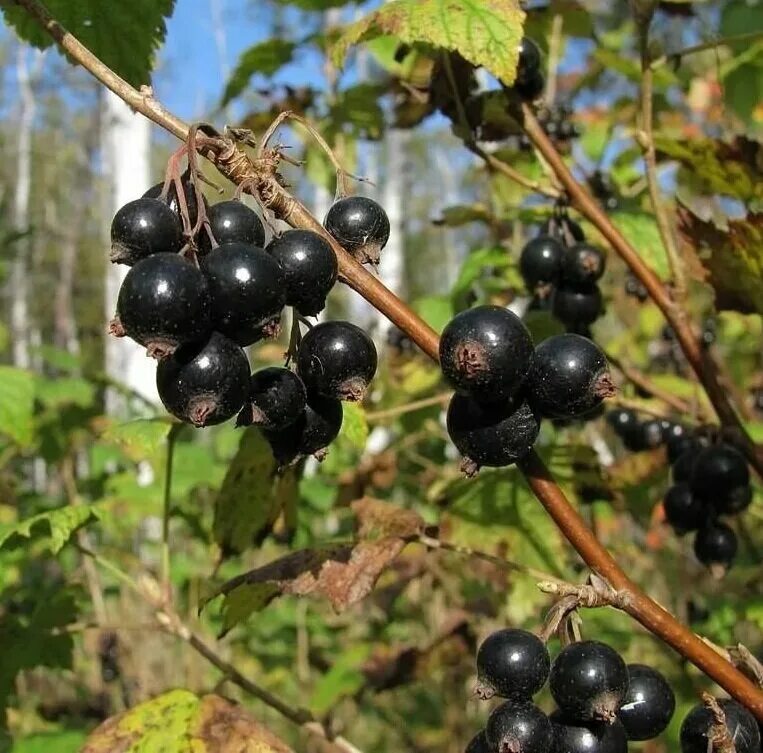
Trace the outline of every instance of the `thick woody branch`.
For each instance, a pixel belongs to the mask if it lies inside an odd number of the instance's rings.
[[[603,577],[624,599],[623,608],[640,623],[696,665],[763,720],[763,693],[746,677],[639,589],[626,575],[608,551],[601,544],[566,498],[534,450],[520,465],[531,489],[566,537],[591,569]],[[359,264],[331,237],[314,217],[279,184],[272,164],[256,164],[231,141],[208,139],[202,143],[202,151],[224,175],[238,184],[248,181],[249,187],[263,206],[293,226],[318,232],[332,244],[338,259],[341,278],[409,336],[429,356],[438,361],[439,336],[378,279]],[[578,185],[545,135],[530,109],[525,107],[525,122],[527,133],[551,165],[582,212],[598,226],[634,270],[663,310],[669,312],[672,305],[658,280],[606,217],[592,198]],[[189,129],[187,125],[165,111],[156,101],[137,92],[112,72],[53,20],[38,0],[13,0],[43,25],[69,55],[137,110],[183,140],[187,140]],[[685,327],[682,334],[674,324],[677,333],[694,357],[698,369],[703,365],[698,343]],[[724,397],[710,395],[730,425],[736,425],[736,415]],[[717,383],[708,378],[709,386]]]

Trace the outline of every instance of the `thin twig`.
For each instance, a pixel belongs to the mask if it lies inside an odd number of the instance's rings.
[[[763,38],[763,30],[754,31],[706,41],[674,52],[667,53],[651,61],[650,67],[655,70],[663,66],[668,63],[678,63],[684,57],[726,45],[732,45],[738,43],[752,41]]]
[[[171,499],[173,466],[175,443],[181,424],[172,424],[167,436],[166,463],[163,497],[161,560],[161,580],[165,598],[169,599],[171,594],[171,569],[169,535],[171,511]]]
[[[445,392],[433,396],[386,409],[367,413],[366,420],[370,423],[384,421],[424,409],[430,407],[444,404],[449,401],[453,394],[452,392]]]

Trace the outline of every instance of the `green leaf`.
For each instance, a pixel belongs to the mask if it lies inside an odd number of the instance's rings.
[[[252,76],[257,73],[267,76],[272,76],[283,66],[291,61],[296,44],[287,40],[276,38],[272,38],[254,45],[243,52],[225,87],[220,106],[224,106],[237,97],[246,89]]]
[[[136,462],[143,460],[155,458],[157,454],[162,448],[173,425],[172,420],[165,418],[158,418],[154,419],[139,419],[117,424],[107,429],[103,436],[105,440],[116,444],[132,460]]]
[[[340,92],[335,103],[331,106],[330,116],[334,123],[334,127],[340,129],[343,124],[350,124],[356,128],[359,136],[371,139],[378,139],[382,134],[384,123],[384,114],[378,99],[386,92],[385,88],[374,84],[362,83],[351,87]]]
[[[525,15],[516,0],[393,0],[347,28],[334,47],[333,56],[336,65],[341,66],[350,46],[388,34],[393,34],[406,44],[423,43],[454,51],[476,66],[482,66],[508,85],[514,82]]]
[[[61,731],[37,734],[17,740],[13,748],[13,753],[49,753],[53,750],[57,753],[79,753],[86,738],[85,732],[70,730],[61,730]]]
[[[7,366],[0,366],[0,433],[4,433],[20,446],[25,447],[32,443],[33,436],[33,417],[35,382],[35,377],[31,372]]]
[[[657,225],[652,214],[644,212],[634,212],[618,211],[611,214],[613,221],[627,239],[636,249],[643,260],[649,264],[661,280],[666,281],[670,275],[668,263]]]
[[[257,544],[270,528],[287,502],[287,496],[297,494],[297,485],[288,483],[289,475],[297,472],[293,469],[288,469],[281,475],[276,475],[276,462],[267,442],[260,431],[255,428],[248,428],[243,434],[238,451],[230,465],[216,499],[213,531],[214,537],[224,554],[241,553]]]
[[[276,4],[292,6],[303,10],[310,11],[321,12],[331,8],[341,7],[352,4],[356,4],[362,0],[275,0]]]
[[[98,392],[94,384],[83,378],[71,377],[57,377],[49,379],[41,377],[37,378],[36,395],[37,399],[47,407],[59,407],[65,405],[73,405],[83,408],[91,406],[97,398]]]
[[[362,670],[362,665],[371,653],[369,645],[359,644],[350,647],[334,660],[329,671],[318,680],[314,687],[309,706],[312,712],[319,717],[323,717],[340,699],[352,695],[362,688],[366,681],[366,677]]]
[[[428,296],[417,299],[412,305],[415,312],[420,316],[434,329],[438,332],[441,332],[454,315],[453,307],[450,298],[443,296]]]
[[[472,288],[473,284],[481,277],[486,270],[493,268],[502,268],[511,265],[511,259],[507,250],[499,247],[490,247],[472,251],[465,259],[452,290],[453,299],[457,300]]]
[[[18,546],[22,538],[39,541],[54,554],[58,553],[78,529],[97,519],[99,515],[94,508],[84,505],[62,507],[51,511],[41,513],[9,526],[0,526],[0,548]]]
[[[345,438],[355,447],[362,450],[365,446],[369,433],[369,429],[365,412],[362,407],[355,403],[345,403],[343,407],[343,421],[341,429],[340,436]]]
[[[150,73],[153,67],[155,54],[163,42],[166,31],[165,21],[173,12],[175,0],[131,0],[127,2],[104,2],[100,0],[46,0],[44,4],[50,14],[110,68],[135,87],[150,83]],[[53,44],[53,39],[29,13],[18,7],[7,7],[4,3],[3,12],[6,21],[21,38],[41,49],[45,49]]]

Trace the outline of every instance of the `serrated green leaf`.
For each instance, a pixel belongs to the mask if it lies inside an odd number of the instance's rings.
[[[136,462],[143,460],[154,458],[163,446],[173,425],[172,421],[167,418],[158,418],[154,419],[141,419],[115,424],[104,432],[103,438],[107,441],[115,444],[120,447],[130,459]]]
[[[290,62],[297,44],[284,39],[272,38],[252,46],[242,53],[235,68],[229,78],[219,106],[223,107],[242,93],[247,87],[252,76],[257,73],[267,76],[272,76],[283,66]]]
[[[46,0],[45,5],[50,14],[110,68],[135,87],[150,83],[150,73],[153,67],[155,54],[163,42],[166,31],[166,20],[172,13],[176,0],[131,0],[127,2],[104,2],[100,0]],[[4,3],[3,12],[7,24],[12,27],[21,38],[41,49],[45,49],[53,44],[53,39],[31,15],[20,7],[7,7]]]
[[[365,412],[362,407],[354,403],[345,403],[343,407],[343,421],[340,436],[345,438],[355,447],[362,450],[365,446],[368,438],[369,430]]]
[[[341,67],[349,47],[387,34],[395,35],[406,44],[422,43],[457,52],[474,65],[483,67],[507,84],[514,83],[520,43],[525,15],[516,0],[393,0],[347,28],[334,47],[333,60]]]
[[[55,554],[59,552],[77,530],[98,518],[95,508],[84,505],[72,506],[71,505],[36,515],[9,526],[0,527],[0,548],[19,546],[21,539],[33,539],[37,541],[43,541],[45,547]]]
[[[0,433],[7,435],[18,445],[25,447],[32,443],[33,436],[33,416],[35,385],[35,377],[31,372],[24,370],[6,366],[0,366]]]

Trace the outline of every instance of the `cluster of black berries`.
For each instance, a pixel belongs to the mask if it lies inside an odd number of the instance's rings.
[[[622,441],[626,449],[632,452],[639,452],[656,449],[664,444],[678,445],[684,435],[684,427],[680,424],[651,417],[643,419],[633,410],[623,408],[610,411],[607,415],[607,421],[617,435]]]
[[[649,299],[649,295],[647,289],[643,284],[633,273],[629,271],[626,276],[624,287],[626,295],[635,299],[642,303]]]
[[[579,128],[571,119],[573,113],[572,108],[567,105],[553,105],[548,107],[542,107],[537,114],[538,121],[546,134],[553,142],[557,150],[566,153],[570,151],[572,145],[572,141],[582,134]],[[521,151],[530,151],[534,148],[528,136],[523,133],[518,138],[518,146]]]
[[[280,465],[309,454],[320,455],[338,433],[342,422],[341,400],[360,401],[376,371],[377,355],[373,342],[364,331],[349,322],[333,321],[311,326],[298,345],[295,373],[287,368],[266,368],[252,374],[244,348],[279,333],[283,306],[293,306],[295,316],[317,316],[337,278],[337,261],[331,245],[318,233],[290,229],[265,246],[265,231],[259,216],[239,200],[223,201],[205,209],[197,238],[184,230],[176,191],[165,191],[161,184],[119,209],[112,223],[112,260],[131,266],[119,291],[116,316],[109,329],[115,336],[130,336],[158,360],[157,389],[167,410],[181,420],[199,427],[223,423],[238,414],[238,425],[261,425]],[[325,218],[328,232],[365,260],[378,260],[380,225],[389,235],[389,222],[376,203],[361,197],[336,201]],[[182,185],[186,226],[195,227],[199,209],[194,186],[186,180]],[[367,210],[370,203],[374,211],[370,224]]]
[[[542,228],[540,235],[529,241],[522,250],[520,260],[520,271],[529,292],[533,294],[537,306],[550,305],[553,314],[571,332],[588,335],[590,326],[603,312],[602,294],[597,283],[605,271],[605,257],[601,250],[586,242],[581,228],[565,214],[552,217]]]
[[[521,320],[509,310],[496,306],[480,306],[460,313],[445,327],[440,341],[439,358],[444,375],[456,390],[447,411],[447,428],[452,441],[464,457],[463,471],[472,476],[481,466],[500,467],[512,464],[528,453],[538,435],[542,418],[570,418],[584,415],[598,407],[604,398],[612,394],[613,388],[604,354],[591,340],[573,333],[550,337],[535,348],[529,332]]]
[[[480,646],[477,656],[478,683],[474,692],[483,700],[496,696],[507,699],[490,714],[485,728],[474,737],[467,747],[467,753],[627,753],[628,742],[649,740],[662,733],[670,722],[675,708],[674,694],[664,677],[653,668],[640,664],[627,665],[614,649],[598,641],[581,641],[565,646],[552,664],[545,644],[532,633],[517,629],[505,629],[493,633]],[[547,681],[558,708],[549,717],[534,704],[531,698],[543,688]]]

